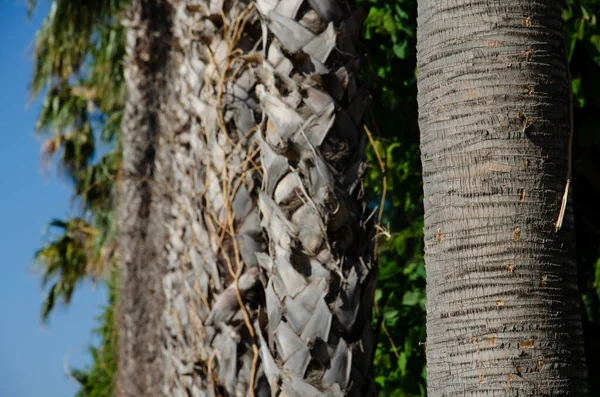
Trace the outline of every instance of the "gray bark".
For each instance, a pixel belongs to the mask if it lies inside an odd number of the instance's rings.
[[[269,391],[260,361],[253,326],[260,297],[260,282],[255,253],[264,250],[256,201],[261,179],[255,162],[260,161],[257,151],[256,126],[260,121],[253,93],[256,81],[251,63],[243,57],[261,37],[256,14],[245,1],[233,2],[168,0],[174,14],[171,44],[173,48],[168,64],[168,93],[169,144],[166,149],[172,159],[171,167],[173,200],[167,225],[168,243],[165,248],[168,261],[163,283],[165,295],[163,345],[165,360],[163,392],[165,396],[269,396]],[[240,298],[244,304],[241,311]]]
[[[288,395],[364,395],[374,392],[370,375],[374,337],[370,325],[376,271],[372,258],[372,234],[367,225],[360,180],[364,169],[364,142],[360,129],[366,102],[366,92],[358,87],[355,75],[359,69],[357,40],[363,15],[341,7],[335,2],[195,2],[171,0],[175,15],[173,23],[173,52],[169,65],[169,109],[174,199],[169,223],[169,270],[164,280],[166,298],[165,319],[166,395],[266,395],[283,391]],[[244,299],[244,309],[240,311],[239,298]]]
[[[353,9],[350,4],[331,0],[305,1],[262,1],[257,2],[267,40],[263,45],[264,58],[257,93],[266,123],[261,126],[261,156],[264,181],[259,201],[263,227],[269,242],[269,256],[258,256],[259,263],[267,275],[265,317],[259,317],[257,324],[265,373],[273,392],[292,397],[345,396],[368,396],[376,394],[371,372],[375,338],[371,325],[372,310],[377,272],[373,257],[373,228],[369,222],[362,187],[362,177],[366,165],[364,153],[366,137],[362,130],[363,115],[368,101],[366,90],[358,85],[357,76],[362,66],[358,41],[365,11]]]
[[[561,229],[554,231],[567,178],[570,121],[569,106],[569,81],[561,25],[560,1],[473,1],[419,0],[418,35],[418,81],[425,212],[425,257],[427,273],[427,363],[429,396],[587,396],[586,369],[577,288],[573,215],[570,200]]]
[[[125,22],[128,26],[125,76],[128,92],[122,127],[123,163],[119,183],[119,207],[120,259],[121,271],[118,311],[119,370],[115,393],[120,396],[159,396],[163,377],[163,363],[160,345],[163,306],[162,275],[164,271],[164,248],[165,242],[164,221],[169,198],[162,187],[167,184],[165,169],[168,163],[163,154],[164,130],[160,118],[160,106],[163,87],[165,61],[168,51],[168,11],[163,0],[133,0]]]
[[[170,35],[153,36],[150,26],[134,22],[129,33],[127,136],[124,141],[133,171],[166,182],[157,192],[143,183],[124,185],[122,219],[128,263],[125,270],[122,335],[127,345],[145,346],[152,354],[152,366],[137,365],[149,352],[133,349],[122,363],[121,376],[149,378],[138,393],[122,392],[127,395],[204,396],[359,396],[375,394],[370,374],[374,345],[371,315],[376,274],[373,257],[373,231],[367,219],[361,181],[365,166],[362,118],[367,102],[366,92],[355,79],[360,67],[358,40],[363,14],[335,1],[209,1],[169,0],[160,24]],[[155,69],[138,67],[151,48],[159,60]],[[156,148],[158,157],[139,160],[142,148]],[[146,2],[137,1],[132,8],[140,15]],[[152,48],[155,39],[170,46],[167,54],[159,44]],[[130,215],[146,208],[145,217]],[[134,262],[137,253],[144,263]],[[147,333],[146,339],[132,340]]]

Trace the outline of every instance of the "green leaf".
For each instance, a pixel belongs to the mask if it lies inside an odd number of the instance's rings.
[[[398,361],[398,368],[399,368],[402,375],[403,377],[406,373],[406,367],[408,362],[408,358],[405,352],[404,351],[400,353]]]
[[[418,304],[421,300],[422,296],[422,292],[413,290],[412,290],[405,292],[402,299],[402,304],[408,306],[413,306]]]
[[[578,77],[572,79],[572,91],[573,95],[574,105],[575,106],[579,108],[583,108],[585,105],[585,96],[582,85],[581,79],[582,78]]]
[[[396,43],[393,47],[394,54],[399,58],[402,59],[406,59],[407,55],[407,50],[408,42],[404,41],[400,44]]]
[[[588,37],[586,42],[586,46],[585,46],[587,51],[592,58],[596,64],[600,64],[600,34],[593,34]]]

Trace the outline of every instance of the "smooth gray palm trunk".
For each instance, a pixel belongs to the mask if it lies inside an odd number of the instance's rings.
[[[567,177],[570,121],[569,102],[569,81],[563,40],[560,1],[521,1],[419,0],[418,35],[418,81],[425,212],[425,257],[427,272],[427,363],[429,396],[587,396],[586,371],[576,278],[575,239],[572,207],[568,205],[561,228],[556,228]]]

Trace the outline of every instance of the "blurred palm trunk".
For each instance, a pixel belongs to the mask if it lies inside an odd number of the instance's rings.
[[[118,307],[119,372],[116,386],[117,396],[155,396],[162,389],[164,358],[160,350],[163,324],[162,314],[165,303],[162,282],[165,271],[164,249],[166,236],[164,228],[169,198],[159,186],[164,185],[168,176],[168,161],[164,155],[165,139],[165,128],[160,119],[161,107],[165,83],[164,79],[165,63],[168,53],[169,13],[165,2],[160,0],[133,0],[127,16],[126,59],[125,74],[127,97],[122,126],[123,162],[118,188],[119,194],[118,210],[120,241],[120,287]]]

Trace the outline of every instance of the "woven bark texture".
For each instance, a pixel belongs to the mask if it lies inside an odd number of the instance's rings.
[[[373,381],[369,377],[374,345],[371,315],[376,276],[373,255],[373,236],[367,218],[361,181],[365,166],[362,120],[368,101],[367,92],[355,80],[362,64],[357,42],[365,13],[338,1],[169,1],[173,15],[168,81],[169,156],[172,160],[172,205],[168,222],[168,271],[162,280],[165,296],[163,350],[167,367],[163,393],[170,396],[361,396],[374,394]]]
[[[229,5],[171,1],[174,15],[172,32],[173,38],[168,80],[170,85],[169,111],[174,199],[169,223],[168,264],[169,271],[163,281],[166,299],[164,347],[167,363],[164,394],[171,396],[245,396],[257,389],[256,395],[269,395],[259,358],[252,321],[256,316],[256,306],[260,300],[259,271],[254,253],[265,249],[261,231],[256,197],[260,184],[256,135],[256,114],[260,106],[251,96],[256,80],[249,63],[241,57],[260,36],[260,31],[252,32],[251,28],[256,22],[256,14],[243,1]]]

